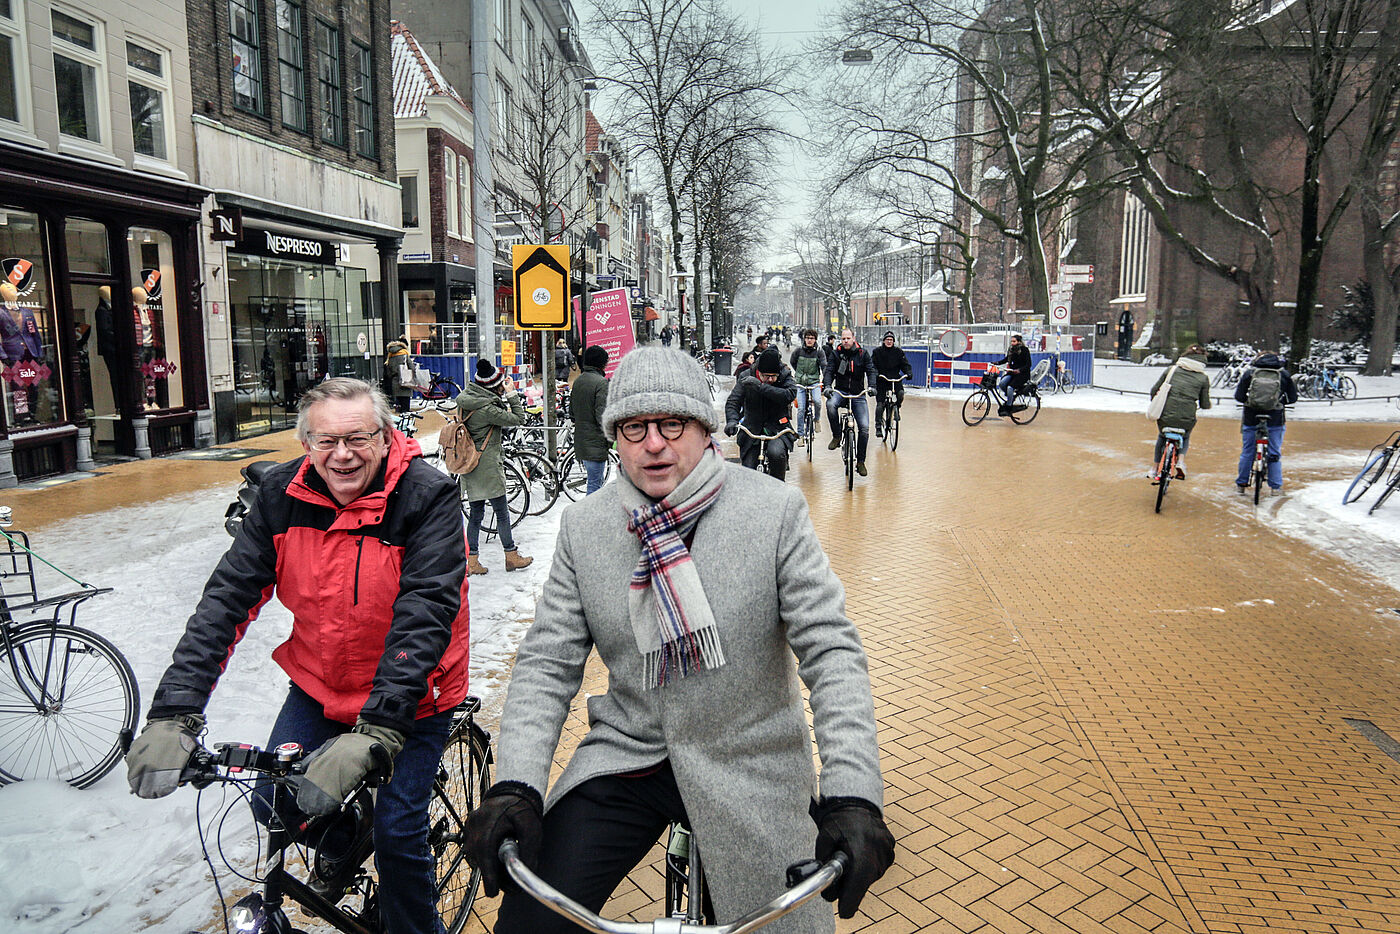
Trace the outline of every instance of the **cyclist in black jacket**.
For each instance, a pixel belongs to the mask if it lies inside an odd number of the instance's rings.
[[[878,376],[892,382],[898,405],[902,403],[904,396],[904,383],[899,379],[901,375],[912,379],[913,373],[912,366],[904,350],[896,344],[896,338],[893,331],[887,331],[883,336],[881,346],[876,348],[871,355],[871,359]],[[881,436],[885,403],[885,384],[878,378],[875,382],[876,396],[875,429],[877,438]]]
[[[999,366],[1004,365],[1005,369],[998,384],[1005,400],[998,410],[998,416],[1009,416],[1011,401],[1027,382],[1031,368],[1031,353],[1019,333],[1013,333],[1005,356],[994,363]]]
[[[863,476],[867,475],[865,460],[869,437],[869,412],[865,396],[867,392],[873,395],[877,375],[869,353],[857,342],[851,328],[842,330],[842,339],[828,359],[825,374],[824,385],[841,393],[846,399],[840,399],[834,394],[828,395],[827,410],[832,436],[827,449],[834,450],[841,446],[839,408],[843,401],[847,402],[856,421],[858,431],[856,472]]]

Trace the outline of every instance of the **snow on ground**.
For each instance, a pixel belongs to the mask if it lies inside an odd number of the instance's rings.
[[[141,930],[162,934],[222,930],[195,826],[195,792],[187,788],[159,801],[142,801],[128,794],[122,767],[92,788],[79,792],[57,782],[26,782],[0,789],[0,929],[17,934]],[[79,518],[45,531],[35,548],[86,580],[117,590],[83,606],[78,621],[109,637],[130,659],[142,689],[142,713],[210,571],[229,543],[222,524],[228,496],[199,493]],[[533,616],[534,602],[547,575],[564,500],[547,514],[527,519],[516,531],[519,548],[537,560],[525,571],[505,575],[498,541],[484,543],[482,560],[492,571],[471,581],[472,691],[484,699],[487,719],[494,719],[503,701],[508,664]],[[1400,501],[1368,518],[1364,505],[1341,506],[1341,494],[1358,464],[1358,451],[1300,458],[1293,466],[1340,478],[1292,486],[1261,515],[1275,528],[1349,559],[1400,588]],[[288,632],[290,615],[274,600],[247,633],[209,706],[210,741],[265,742],[286,679],[269,657]],[[1046,407],[1142,412],[1147,399],[1100,389],[1082,389],[1070,396],[1050,396]],[[1393,402],[1298,406],[1289,418],[1400,420]],[[245,873],[252,869],[255,853],[245,809],[236,806],[221,836],[227,857]],[[1097,380],[1105,386],[1146,392],[1162,369],[1098,361]],[[205,793],[200,816],[212,834],[223,796],[215,788]],[[1400,380],[1361,380],[1361,396],[1400,392]],[[72,589],[52,571],[40,569],[41,593]],[[225,893],[241,884],[226,871],[211,843]],[[1239,409],[1231,401],[1208,414],[1236,419]],[[960,399],[965,390],[912,391]],[[1230,509],[1231,492],[1208,493]],[[730,380],[726,380],[715,406],[720,414]]]

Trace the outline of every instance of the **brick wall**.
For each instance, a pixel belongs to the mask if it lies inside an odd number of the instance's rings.
[[[257,11],[261,46],[262,114],[255,114],[234,105],[229,0],[187,0],[186,11],[189,27],[191,85],[195,112],[251,135],[284,145],[336,164],[396,181],[389,32],[389,0],[304,0],[302,4],[302,43],[307,116],[306,133],[284,125],[281,104],[281,83],[276,22],[276,0],[246,0]],[[325,107],[319,83],[315,25],[318,19],[339,28],[342,87],[341,113],[345,128],[345,146],[335,145],[320,139],[321,118]],[[358,154],[355,136],[355,42],[370,47],[374,72],[375,155],[369,158]],[[328,213],[354,214],[353,206],[326,206]]]

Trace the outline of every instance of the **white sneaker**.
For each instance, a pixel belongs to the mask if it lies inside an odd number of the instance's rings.
[[[1282,495],[1283,491],[1281,487],[1277,488],[1270,487],[1270,496],[1277,496]]]

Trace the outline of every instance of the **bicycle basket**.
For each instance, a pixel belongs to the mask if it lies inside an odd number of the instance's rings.
[[[997,373],[988,370],[981,378],[981,384],[983,387],[990,388],[994,386],[997,380]]]

